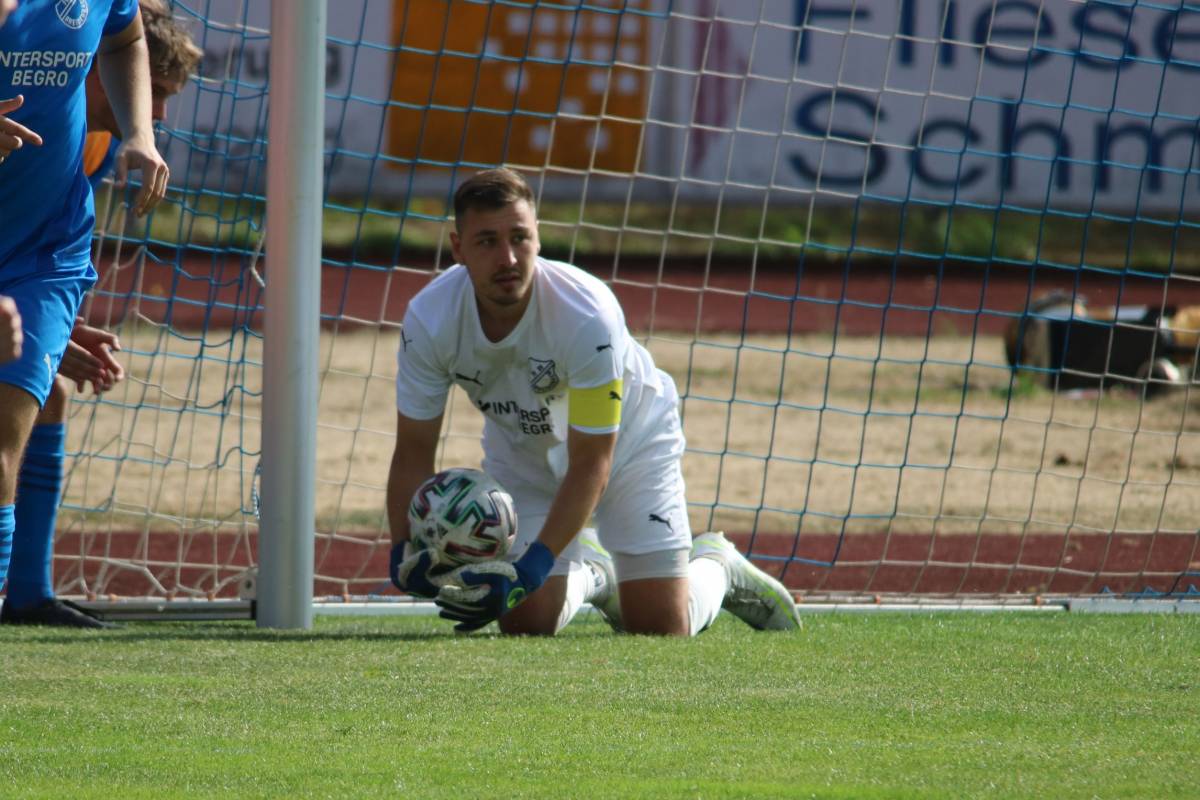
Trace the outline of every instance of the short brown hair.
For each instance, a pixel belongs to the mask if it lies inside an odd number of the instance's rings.
[[[184,84],[191,75],[195,74],[204,53],[193,41],[186,29],[172,17],[165,5],[157,0],[139,0],[144,32],[149,52],[150,72],[152,76],[164,78],[172,83]]]
[[[454,208],[457,226],[468,210],[483,210],[490,211],[499,209],[522,200],[526,201],[532,209],[534,205],[534,196],[530,187],[523,177],[515,171],[507,168],[497,168],[478,172],[458,187],[454,196]]]

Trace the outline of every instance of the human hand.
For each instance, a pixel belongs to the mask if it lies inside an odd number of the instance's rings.
[[[91,382],[94,393],[99,394],[110,389],[126,376],[123,368],[112,353],[121,349],[118,337],[110,332],[77,321],[58,371],[62,375],[75,383],[78,390],[83,391],[86,384]]]
[[[169,169],[154,144],[152,135],[132,137],[123,141],[115,156],[115,166],[114,183],[119,188],[125,186],[129,172],[140,171],[142,175],[142,184],[131,210],[138,216],[143,216],[154,208],[164,198],[169,178]]]
[[[408,594],[431,599],[437,596],[440,586],[451,577],[452,572],[440,564],[438,551],[430,549],[417,549],[408,540],[393,545],[390,555],[389,576],[394,586]]]
[[[555,557],[546,545],[536,540],[516,562],[492,561],[463,567],[453,573],[452,580],[440,589],[436,601],[441,609],[438,616],[458,622],[454,629],[459,632],[469,632],[479,629],[516,607],[545,582],[555,562]]]
[[[7,118],[7,115],[20,108],[24,102],[23,94],[15,97],[0,101],[0,163],[4,162],[11,153],[28,143],[40,147],[43,143],[42,138],[35,132],[15,121]]]
[[[19,358],[22,350],[23,334],[20,316],[15,303],[10,297],[0,296],[0,363],[5,363]]]

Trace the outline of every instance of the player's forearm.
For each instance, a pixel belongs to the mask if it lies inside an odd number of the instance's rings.
[[[398,450],[393,457],[387,484],[387,507],[390,531],[393,544],[410,539],[408,516],[408,507],[414,493],[424,480],[433,473],[433,463],[426,463],[424,459],[407,457],[402,451]]]
[[[583,459],[573,457],[567,472],[559,488],[538,538],[556,557],[560,554],[590,519],[606,487],[611,466],[611,453],[590,455]]]
[[[406,541],[410,538],[407,511],[413,495],[422,482],[433,474],[437,447],[442,420],[441,415],[433,419],[425,420],[412,419],[398,411],[396,440],[387,483],[387,509],[392,542],[396,543]]]
[[[153,138],[152,97],[147,44],[144,36],[140,36],[111,50],[97,53],[97,66],[102,84],[124,139],[129,140],[141,137]]]

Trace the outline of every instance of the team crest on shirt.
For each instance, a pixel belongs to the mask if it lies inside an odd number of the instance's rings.
[[[56,14],[62,23],[73,30],[78,30],[85,24],[89,10],[88,0],[57,0],[55,7]]]
[[[556,371],[556,366],[554,360],[543,360],[530,357],[530,386],[536,393],[544,393],[552,391],[559,384],[559,377]]]

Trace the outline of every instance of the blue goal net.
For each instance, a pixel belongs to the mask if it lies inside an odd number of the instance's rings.
[[[1200,557],[1200,434],[1195,366],[1200,328],[1200,180],[1196,159],[1200,70],[1200,5],[1132,0],[593,0],[589,2],[340,0],[329,8],[327,70],[316,545],[317,594],[366,595],[387,590],[385,484],[393,444],[395,358],[406,303],[451,257],[452,188],[476,169],[504,164],[524,172],[537,194],[544,255],[576,263],[607,281],[624,305],[630,327],[679,385],[688,447],[683,464],[694,530],[721,529],[796,591],[814,595],[1047,595],[1131,590],[1187,591],[1189,565]],[[256,563],[255,480],[261,457],[263,303],[272,283],[263,256],[270,46],[269,4],[228,0],[175,0],[170,9],[205,52],[199,73],[172,102],[158,139],[173,171],[168,200],[145,222],[127,214],[128,189],[102,188],[95,254],[101,279],[85,307],[87,318],[120,334],[128,378],[107,395],[77,395],[71,407],[67,480],[56,564],[60,592],[106,596],[232,597]],[[438,465],[478,466],[481,418],[458,393],[448,409]]]

